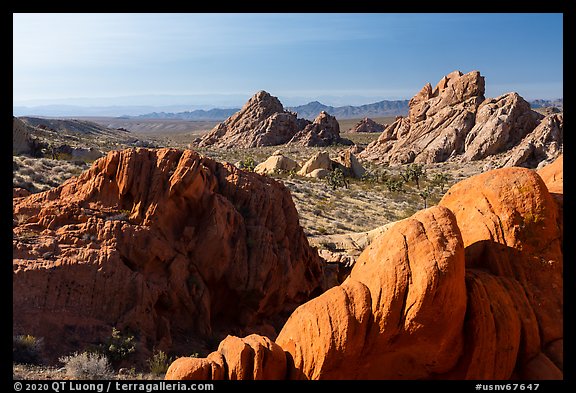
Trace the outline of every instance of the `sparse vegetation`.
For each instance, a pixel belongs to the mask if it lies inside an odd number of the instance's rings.
[[[257,164],[256,163],[254,159],[255,158],[249,157],[239,162],[239,168],[250,172],[254,172],[254,170]]]
[[[130,216],[130,211],[128,210],[119,210],[117,213],[110,216],[105,219],[108,221],[128,221],[128,217]]]
[[[447,184],[452,180],[452,177],[447,173],[442,172],[438,172],[434,174],[430,180],[430,184],[434,186],[439,188],[440,192],[444,192],[444,189]]]
[[[420,189],[420,180],[426,179],[426,170],[422,164],[412,163],[405,168],[404,172],[400,174],[404,182],[408,183],[412,181],[415,183],[417,188]]]
[[[103,353],[107,355],[107,356],[111,361],[116,362],[126,359],[129,355],[135,352],[136,348],[135,337],[131,334],[124,334],[114,327],[112,329],[111,335],[108,340],[104,347]]]
[[[73,379],[86,380],[91,380],[112,379],[113,373],[108,359],[104,354],[89,352],[85,352],[81,353],[75,353],[71,355],[62,357],[58,360],[63,363],[67,376]]]
[[[71,177],[79,175],[88,166],[84,163],[75,163],[44,158],[33,158],[21,156],[13,156],[13,187],[18,187],[23,188],[33,193],[49,190],[62,184]]]
[[[427,201],[434,191],[434,187],[430,185],[428,185],[422,190],[417,194],[422,198],[424,204],[423,207],[425,210],[427,207]]]
[[[18,363],[31,364],[37,364],[41,363],[41,353],[44,343],[43,338],[38,338],[31,335],[18,335],[13,337],[13,361]]]
[[[349,182],[344,175],[343,171],[339,168],[336,168],[328,174],[325,179],[328,186],[330,186],[334,191],[335,189],[344,187],[347,188],[349,187]]]
[[[170,357],[164,352],[160,350],[154,350],[152,357],[148,360],[148,364],[150,373],[156,376],[160,377],[164,375],[167,371],[170,365],[174,360],[174,358]]]
[[[386,180],[385,185],[389,192],[404,192],[404,184],[405,182],[403,178],[397,177],[391,177]]]

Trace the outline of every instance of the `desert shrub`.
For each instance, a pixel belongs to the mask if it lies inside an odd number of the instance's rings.
[[[427,207],[427,202],[430,197],[433,193],[434,191],[434,187],[430,185],[427,186],[417,194],[422,198],[424,204],[423,207],[425,210]]]
[[[158,351],[154,350],[152,357],[147,361],[149,367],[150,373],[151,373],[157,376],[163,376],[167,371],[170,365],[174,360],[174,358],[169,357],[166,353],[162,351]]]
[[[87,380],[108,379],[112,379],[113,373],[108,359],[105,355],[98,353],[83,352],[79,354],[75,353],[71,355],[59,358],[59,361],[64,364],[67,376],[73,379]]]
[[[128,218],[130,214],[130,211],[128,210],[119,210],[118,213],[113,215],[106,218],[106,221],[128,221]]]
[[[239,165],[240,169],[242,169],[250,172],[254,172],[254,171],[256,164],[255,160],[251,157],[249,157],[245,159],[241,161],[240,161]]]
[[[13,337],[13,361],[18,363],[29,364],[41,364],[41,353],[44,343],[43,338],[39,338],[29,335],[18,335]]]
[[[378,182],[379,181],[379,177],[378,174],[367,171],[360,177],[361,182],[369,183],[370,184],[374,184]]]
[[[334,190],[338,188],[343,187],[348,188],[348,181],[345,177],[343,172],[340,168],[336,168],[336,169],[330,172],[325,178],[328,185],[329,186]]]
[[[414,181],[418,189],[420,188],[420,180],[425,179],[426,177],[426,171],[422,164],[413,163],[406,167],[404,172],[400,174],[404,181],[407,183],[411,181]]]
[[[386,180],[385,185],[389,192],[404,192],[404,178],[399,178],[391,177]]]
[[[113,361],[120,361],[125,359],[131,354],[135,352],[136,348],[135,339],[133,335],[129,334],[123,334],[117,329],[113,327],[111,335],[106,343],[103,351],[105,355]]]
[[[451,179],[451,177],[449,174],[440,172],[441,173],[435,173],[431,179],[430,180],[431,185],[432,185],[439,188],[442,193],[444,190],[444,188]]]

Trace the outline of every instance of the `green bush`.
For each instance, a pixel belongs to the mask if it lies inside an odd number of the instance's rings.
[[[446,173],[435,173],[431,179],[430,180],[431,185],[432,185],[439,188],[441,192],[444,192],[444,188],[451,179],[450,175]]]
[[[242,169],[253,173],[256,165],[255,160],[251,157],[249,157],[241,161],[239,165],[241,170]]]
[[[59,361],[64,364],[67,376],[73,379],[87,380],[112,379],[113,373],[108,359],[105,355],[98,353],[94,353],[84,352],[79,354],[75,353],[69,356],[59,358]]]
[[[123,360],[131,354],[135,352],[136,348],[135,340],[134,336],[129,334],[125,335],[120,332],[119,330],[113,327],[111,335],[106,344],[103,352],[114,362]]]
[[[408,165],[405,169],[404,173],[401,174],[403,180],[407,183],[411,181],[414,181],[418,189],[420,189],[420,180],[426,179],[426,171],[422,164],[413,163],[413,164]]]
[[[18,335],[13,337],[13,361],[17,363],[28,364],[41,364],[41,352],[43,348],[43,338],[39,338],[29,335]]]
[[[348,188],[348,181],[345,177],[343,172],[340,168],[336,168],[336,169],[330,172],[326,177],[326,181],[329,187],[330,186],[334,191],[338,188],[343,187]]]
[[[404,192],[404,180],[401,178],[390,177],[386,180],[385,185],[389,192]]]
[[[169,357],[166,353],[162,351],[157,351],[155,349],[152,356],[147,362],[151,373],[157,376],[163,376],[167,371],[170,365],[174,360],[174,358]]]
[[[427,185],[425,189],[421,190],[418,195],[421,197],[424,203],[423,208],[426,209],[427,207],[427,202],[430,196],[432,196],[432,195],[434,191],[434,187],[430,185]]]

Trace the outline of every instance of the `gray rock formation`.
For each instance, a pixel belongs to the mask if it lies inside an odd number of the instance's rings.
[[[352,145],[353,143],[346,139],[340,137],[340,127],[338,122],[335,117],[323,111],[316,117],[313,123],[309,124],[302,130],[295,134],[288,143],[289,145],[310,146],[314,146],[323,147],[338,144]]]
[[[363,119],[347,132],[351,133],[355,133],[359,132],[366,133],[373,133],[382,132],[385,128],[383,124],[378,123],[371,119],[367,117]]]
[[[283,106],[277,98],[264,91],[259,91],[244,105],[242,109],[214,128],[210,132],[203,136],[197,144],[200,147],[211,146],[223,148],[229,148],[238,147],[242,148],[279,145],[287,142],[293,137],[295,133],[304,128],[310,122],[302,119],[298,119],[295,113],[284,110]]]

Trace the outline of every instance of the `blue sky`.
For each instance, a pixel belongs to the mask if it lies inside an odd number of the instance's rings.
[[[328,104],[361,104],[387,99],[409,99],[427,82],[434,84],[444,75],[456,69],[466,72],[478,69],[486,78],[486,97],[493,97],[515,90],[525,99],[563,97],[563,14],[469,14],[13,14],[13,95],[14,103],[119,103],[125,97],[123,102],[142,104],[178,104],[182,101],[218,96],[239,100],[238,105],[258,90],[266,90],[290,106],[316,99]]]

